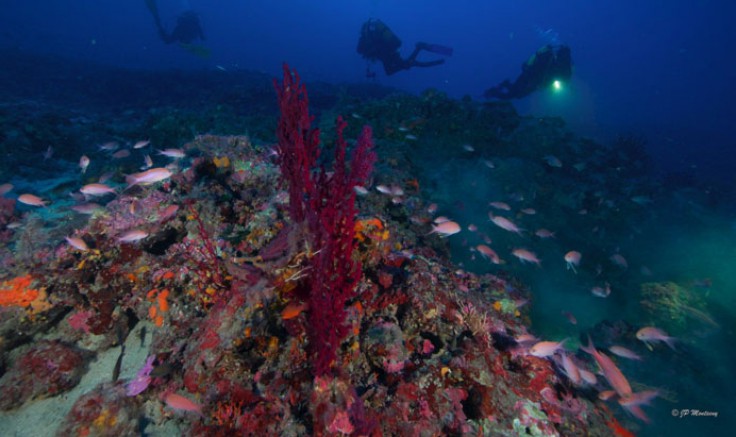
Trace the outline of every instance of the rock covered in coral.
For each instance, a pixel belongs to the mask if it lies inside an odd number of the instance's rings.
[[[30,399],[54,396],[69,390],[76,386],[84,372],[87,355],[82,351],[58,341],[41,341],[16,359],[11,369],[0,380],[0,392],[4,393],[0,400],[0,409],[6,410],[14,408]]]
[[[67,435],[74,436],[130,436],[139,434],[140,421],[142,408],[140,402],[126,395],[124,386],[104,383],[79,398],[65,418],[56,435],[63,436]]]

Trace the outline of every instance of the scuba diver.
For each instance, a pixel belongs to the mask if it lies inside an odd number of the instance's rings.
[[[185,46],[191,45],[197,39],[204,41],[205,39],[199,20],[198,14],[191,10],[187,10],[178,16],[176,26],[172,32],[168,34],[163,26],[161,20],[157,5],[155,0],[146,0],[146,3],[153,17],[161,40],[167,44],[178,43]]]
[[[495,98],[504,100],[522,98],[527,96],[539,89],[553,84],[557,81],[569,80],[572,75],[572,60],[569,46],[547,44],[541,48],[522,65],[522,72],[512,84],[509,80],[505,80],[500,84],[485,91],[483,96],[488,99]]]
[[[430,67],[442,64],[446,61],[442,59],[430,61],[417,61],[417,57],[422,50],[446,56],[452,56],[453,48],[420,42],[416,44],[414,51],[406,58],[402,58],[398,50],[402,43],[400,39],[381,20],[371,19],[363,24],[357,48],[357,52],[369,61],[380,61],[383,65],[386,75],[392,75],[399,71],[409,69],[413,67]],[[375,73],[367,71],[368,77],[374,77]]]

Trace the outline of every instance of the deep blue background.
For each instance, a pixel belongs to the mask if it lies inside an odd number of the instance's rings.
[[[454,46],[455,54],[444,66],[428,69],[414,69],[386,78],[378,65],[378,82],[414,92],[433,86],[457,98],[467,94],[478,99],[483,90],[506,78],[516,77],[523,61],[545,42],[537,29],[555,29],[561,40],[572,47],[576,78],[564,96],[553,96],[541,93],[516,104],[522,113],[563,115],[576,132],[604,141],[619,133],[643,133],[648,137],[650,149],[662,167],[669,170],[695,169],[702,178],[718,178],[723,182],[734,182],[731,169],[735,159],[732,103],[736,97],[736,70],[730,28],[736,15],[736,2],[700,0],[639,1],[625,0],[541,0],[513,1],[463,0],[449,1],[427,0],[289,0],[250,1],[240,0],[159,0],[164,25],[171,30],[177,14],[189,6],[200,14],[212,57],[203,60],[177,47],[164,45],[158,38],[152,20],[143,0],[2,0],[0,43],[32,52],[45,52],[133,68],[162,69],[178,68],[213,69],[218,65],[228,69],[247,68],[279,75],[281,62],[287,61],[308,80],[364,82],[366,63],[355,51],[360,26],[369,16],[383,19],[403,41],[404,55],[420,40]]]

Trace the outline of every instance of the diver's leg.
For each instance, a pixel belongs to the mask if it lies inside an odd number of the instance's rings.
[[[439,65],[443,64],[446,60],[442,59],[431,61],[417,61],[416,59],[421,50],[428,50],[429,44],[421,42],[417,42],[414,50],[406,60],[407,65],[411,67],[430,67]]]
[[[424,49],[424,43],[417,43],[413,51],[406,60],[407,64],[413,65],[415,64],[415,60],[417,57],[420,51]]]
[[[417,67],[430,67],[439,65],[444,64],[445,60],[443,59],[438,59],[440,60],[430,61],[413,61],[412,66]]]

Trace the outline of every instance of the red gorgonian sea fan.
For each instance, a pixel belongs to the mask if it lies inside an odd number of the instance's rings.
[[[365,126],[353,151],[349,169],[346,161],[347,145],[342,133],[347,124],[340,116],[337,121],[334,159],[330,172],[323,166],[317,171],[316,164],[319,154],[319,130],[310,128],[313,117],[308,114],[308,100],[306,89],[300,82],[298,75],[284,64],[284,81],[276,86],[281,114],[277,130],[279,161],[283,177],[289,184],[290,212],[296,223],[305,222],[314,253],[310,260],[308,281],[309,325],[309,347],[316,376],[324,375],[329,371],[337,350],[348,329],[345,323],[345,303],[353,296],[362,272],[360,262],[351,256],[357,244],[354,235],[356,210],[355,205],[355,187],[364,184],[371,172],[376,156],[373,150],[371,127]]]

